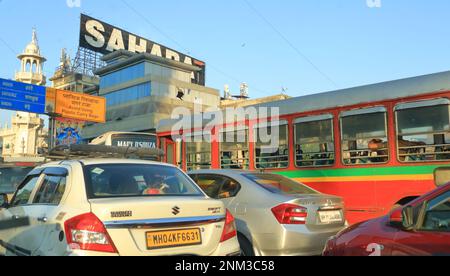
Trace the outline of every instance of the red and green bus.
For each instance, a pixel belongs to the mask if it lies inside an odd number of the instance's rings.
[[[437,177],[441,183],[450,181],[450,174],[447,168],[450,164],[450,71],[435,74],[301,97],[258,105],[253,107],[279,108],[280,114],[276,121],[269,118],[255,120],[245,119],[240,122],[228,122],[214,125],[210,123],[211,116],[194,117],[192,128],[173,131],[176,120],[161,121],[158,131],[158,146],[166,152],[166,162],[178,165],[186,171],[201,169],[233,169],[262,170],[283,175],[302,182],[323,193],[340,196],[345,200],[347,217],[352,224],[386,214],[396,206],[403,205],[435,188]],[[275,124],[279,129],[279,147],[268,154],[262,149],[269,145],[257,135],[263,128],[269,134]],[[238,137],[234,143],[220,142],[225,135]],[[209,136],[216,139],[183,139],[196,136]],[[200,119],[202,128],[197,128]]]

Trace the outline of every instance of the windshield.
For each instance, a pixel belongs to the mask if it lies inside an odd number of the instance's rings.
[[[304,194],[310,195],[313,194],[319,194],[316,191],[300,183],[287,178],[280,175],[268,174],[245,174],[244,176],[255,183],[272,193],[277,194],[283,195]]]
[[[32,169],[31,167],[13,167],[9,168],[0,168],[0,193],[5,193],[9,194],[14,193],[17,187],[26,176]]]
[[[183,173],[179,169],[167,166],[153,165],[129,164],[103,164],[101,165],[93,165],[85,167],[85,176],[88,194],[89,198],[135,197],[150,196],[204,196],[200,189]]]

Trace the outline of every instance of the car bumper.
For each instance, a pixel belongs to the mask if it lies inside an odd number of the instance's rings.
[[[240,254],[240,246],[237,237],[230,239],[229,240],[219,244],[219,245],[216,251],[211,254],[211,256],[239,256]]]
[[[346,227],[344,226],[329,229],[317,230],[312,231],[303,225],[283,225],[280,229],[279,233],[264,234],[260,235],[255,235],[259,249],[260,255],[265,256],[321,256],[328,240]]]
[[[215,251],[210,254],[210,256],[239,256],[240,254],[240,248],[239,243],[237,238],[233,238],[229,240],[219,244],[219,245]],[[89,251],[76,250],[71,252],[70,252],[69,256],[93,256],[91,257],[102,256],[109,257],[120,256],[120,254],[112,254],[99,252]],[[195,255],[195,251],[193,254]]]

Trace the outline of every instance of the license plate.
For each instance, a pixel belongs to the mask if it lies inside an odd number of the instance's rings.
[[[151,232],[146,232],[147,249],[149,250],[166,248],[187,246],[198,245],[202,245],[202,240],[201,233],[200,229],[186,229],[182,230],[159,231]]]
[[[341,211],[320,211],[319,214],[320,222],[326,224],[342,222],[343,220]]]

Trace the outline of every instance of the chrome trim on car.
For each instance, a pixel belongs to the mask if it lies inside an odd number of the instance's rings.
[[[175,226],[185,226],[202,225],[212,223],[216,223],[225,220],[225,216],[204,216],[200,217],[176,218],[159,219],[137,220],[115,221],[104,222],[105,227],[109,229],[138,228],[157,228]]]

